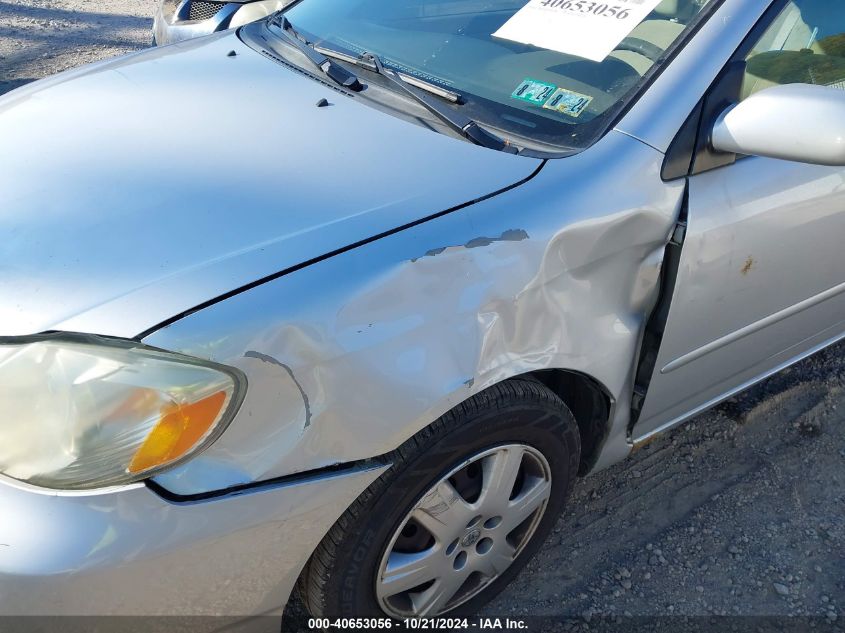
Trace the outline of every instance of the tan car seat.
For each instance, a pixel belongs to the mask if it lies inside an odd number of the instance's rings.
[[[841,25],[831,23],[830,16],[824,13],[832,7],[820,4],[814,7],[811,2],[803,4],[806,16],[799,5],[791,2],[777,18],[748,56],[748,67],[742,91],[742,99],[769,87],[791,83],[812,83],[823,85],[845,86],[845,44],[841,35],[836,34]],[[841,10],[833,6],[834,11]],[[807,19],[816,21],[808,23]]]
[[[630,37],[642,40],[654,45],[662,50],[666,50],[679,36],[683,32],[685,25],[675,21],[679,16],[681,0],[663,0],[653,12],[663,17],[663,19],[651,19],[643,21],[630,33]],[[644,75],[651,67],[654,62],[647,57],[637,52],[624,50],[618,50],[611,53],[611,56],[632,66],[640,75]]]

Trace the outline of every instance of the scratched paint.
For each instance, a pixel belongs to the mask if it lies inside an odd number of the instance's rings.
[[[260,480],[387,453],[464,399],[506,378],[536,370],[559,368],[585,373],[605,388],[614,406],[598,468],[624,457],[631,449],[627,432],[634,365],[644,322],[656,300],[664,248],[680,207],[683,184],[662,182],[658,174],[663,155],[629,137],[612,132],[588,152],[548,163],[533,179],[512,190],[324,260],[195,313],[148,337],[145,342],[233,364],[248,376],[250,397],[275,399],[273,409],[239,414],[219,440],[198,458],[156,478],[160,484],[177,493],[188,494],[232,480]],[[599,169],[617,186],[599,196],[577,175]],[[256,357],[256,353],[273,358],[287,370]],[[278,397],[279,385],[289,384],[288,396]]]
[[[528,239],[529,237],[526,231],[519,229],[510,229],[503,232],[500,236],[495,238],[481,237],[473,238],[461,246],[468,249],[484,247],[500,241],[520,241]],[[459,247],[440,247],[428,250],[423,257],[433,257],[439,255],[450,248],[461,248]],[[410,261],[415,262],[421,258],[414,258]]]
[[[311,419],[310,403],[307,395],[298,381],[290,367],[270,356],[253,350],[249,350],[243,355],[247,358],[256,358],[265,362],[277,365],[283,369],[290,377],[299,391],[302,397],[306,415],[304,426],[305,429],[310,425]]]

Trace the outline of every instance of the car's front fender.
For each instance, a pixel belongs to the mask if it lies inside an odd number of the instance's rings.
[[[239,414],[218,442],[192,461],[157,478],[158,483],[174,493],[191,494],[372,457],[388,452],[461,401],[494,383],[522,373],[551,368],[575,370],[591,376],[606,387],[617,406],[606,448],[615,459],[627,453],[626,428],[634,363],[645,318],[655,300],[663,251],[680,205],[684,185],[660,181],[661,154],[626,136],[612,132],[593,148],[576,156],[551,162],[530,181],[497,196],[323,260],[202,309],[148,336],[144,342],[237,366],[248,376],[249,390]]]

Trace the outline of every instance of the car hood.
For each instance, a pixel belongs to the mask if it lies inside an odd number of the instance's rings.
[[[204,302],[272,274],[505,188],[532,175],[540,161],[481,148],[395,118],[250,50],[231,32],[96,64],[18,89],[0,99],[0,236],[0,337],[57,329],[132,337]],[[324,97],[332,104],[327,107],[315,106]]]

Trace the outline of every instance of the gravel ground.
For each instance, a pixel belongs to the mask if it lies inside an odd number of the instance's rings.
[[[601,630],[611,628],[690,630],[700,623],[707,629],[845,631],[845,363],[842,344],[818,354],[656,440],[622,464],[580,482],[551,539],[515,582],[484,613],[497,617],[554,616],[558,623],[536,622],[532,629],[544,628]],[[148,0],[0,0],[0,93],[58,71],[144,47],[149,43],[153,4]],[[305,630],[306,616],[295,599],[286,612],[284,630]]]
[[[133,51],[147,46],[151,41],[152,16],[155,4],[152,0],[0,0],[0,94],[30,81],[87,63]]]

